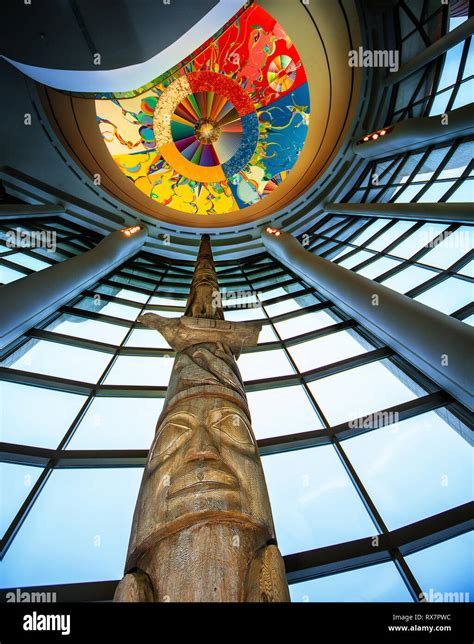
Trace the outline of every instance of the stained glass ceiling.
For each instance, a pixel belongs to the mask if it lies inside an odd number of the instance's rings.
[[[309,88],[303,63],[290,37],[276,20],[256,3],[250,3],[210,40],[175,67],[145,87],[125,94],[103,95],[95,101],[98,126],[108,150],[118,167],[139,191],[160,204],[191,215],[211,216],[238,211],[257,203],[279,188],[295,165],[303,148],[308,130],[310,110]]]

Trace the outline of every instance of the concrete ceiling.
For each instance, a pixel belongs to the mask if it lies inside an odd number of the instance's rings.
[[[173,43],[190,29],[217,4],[219,0],[172,0],[169,5],[158,0],[33,0],[29,5],[23,0],[3,2],[0,9],[0,53],[15,61],[40,67],[73,70],[98,70],[94,60],[94,53],[101,53],[101,69],[113,69],[142,63]]]

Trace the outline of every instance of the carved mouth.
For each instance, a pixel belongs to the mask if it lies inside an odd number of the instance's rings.
[[[225,490],[235,492],[237,491],[234,485],[226,484],[214,481],[202,481],[184,487],[173,492],[170,491],[168,495],[168,499],[173,499],[191,493],[195,494],[200,493],[214,491],[212,490],[223,491]]]
[[[225,491],[237,491],[239,486],[235,477],[225,465],[213,462],[209,461],[194,461],[184,466],[175,478],[170,486],[168,493],[168,499],[172,499],[187,494],[199,494],[216,490]]]

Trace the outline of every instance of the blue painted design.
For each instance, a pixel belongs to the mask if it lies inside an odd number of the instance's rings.
[[[258,118],[256,113],[253,112],[242,117],[241,121],[243,129],[241,143],[235,154],[226,162],[222,166],[224,174],[228,179],[236,174],[248,164],[255,152],[259,134]]]
[[[265,169],[265,176],[269,180],[274,176],[282,172],[291,170],[295,164],[303,148],[308,131],[310,97],[308,84],[304,83],[296,89],[270,105],[259,109],[257,113],[259,118],[260,136],[257,151],[258,156],[255,160],[255,164]]]

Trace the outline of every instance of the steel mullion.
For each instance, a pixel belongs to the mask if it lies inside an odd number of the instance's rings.
[[[473,182],[472,185],[474,185],[474,179],[470,178],[472,169],[474,168],[474,161],[471,161],[466,167],[460,176],[455,180],[453,185],[448,189],[442,197],[440,201],[443,202],[447,202],[454,193],[463,185],[465,181]]]
[[[339,572],[351,570],[391,559],[389,552],[395,550],[408,554],[417,550],[417,544],[423,542],[423,548],[432,546],[445,540],[463,534],[469,530],[471,504],[464,504],[391,531],[386,535],[380,534],[378,544],[373,544],[372,537],[359,539],[344,543],[334,544],[304,552],[291,554],[284,557],[287,573],[290,583],[295,583],[310,579],[315,579]]]
[[[396,196],[399,197],[409,185],[413,185],[415,183],[414,178],[419,174],[421,169],[429,158],[430,155],[436,146],[430,146],[422,153],[419,149],[407,152],[401,155],[402,161],[397,169],[392,176],[388,184],[384,188],[384,192],[390,188],[396,189],[394,188],[401,187]],[[399,182],[399,176],[404,166],[412,157],[416,157],[419,153],[420,158],[411,172],[407,177],[406,181],[403,184]],[[393,192],[387,203],[396,203],[392,201],[394,196]],[[380,198],[381,194],[377,196]]]
[[[78,317],[93,320],[101,321],[119,326],[128,327],[131,325],[133,320],[111,316],[90,310],[77,308],[68,305],[64,305],[57,310],[60,314],[69,314]]]
[[[430,178],[418,192],[415,197],[415,203],[418,203],[421,197],[436,183],[450,182],[450,179],[444,179],[438,180],[439,175],[442,173],[454,155],[460,145],[460,139],[455,139],[447,148],[446,152],[439,164],[436,170],[435,170]],[[440,150],[443,150],[441,146]]]
[[[265,315],[272,325],[275,334],[280,344],[280,347],[284,352],[297,377],[299,383],[303,388],[315,412],[317,417],[325,428],[328,426],[328,422],[322,410],[319,405],[315,400],[310,391],[308,385],[307,385],[287,347],[285,342],[278,331],[274,322],[274,318],[270,317],[264,306],[262,306]],[[250,286],[252,286],[251,282],[249,281]]]
[[[332,439],[335,450],[363,503],[377,530],[382,534],[389,535],[389,530],[382,518],[363,483],[341,445],[336,436],[333,436]],[[391,558],[394,562],[398,569],[404,582],[414,601],[421,601],[422,593],[420,586],[400,553],[397,549],[390,549],[389,552]]]
[[[457,96],[462,80],[468,56],[472,36],[468,36],[464,42],[463,50],[461,56],[459,63],[456,79],[451,95],[446,108],[445,112],[449,112],[452,108]]]

